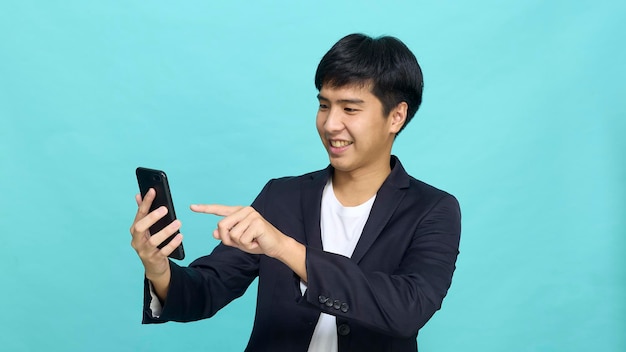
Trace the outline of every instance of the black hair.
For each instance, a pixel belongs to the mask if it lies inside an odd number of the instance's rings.
[[[315,76],[315,85],[319,92],[324,85],[334,88],[344,87],[350,85],[371,86],[371,91],[381,102],[383,106],[383,113],[386,117],[398,104],[404,101],[408,104],[406,121],[398,133],[408,124],[417,111],[422,101],[423,83],[422,71],[415,57],[405,44],[395,37],[385,36],[374,38],[361,34],[350,34],[339,40],[324,56],[318,66]]]

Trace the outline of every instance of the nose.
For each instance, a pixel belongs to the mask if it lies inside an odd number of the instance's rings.
[[[335,108],[331,108],[326,115],[326,119],[324,124],[325,131],[331,133],[343,130],[344,125],[343,124],[341,110]]]

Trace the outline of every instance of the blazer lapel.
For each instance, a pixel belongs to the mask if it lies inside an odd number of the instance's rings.
[[[409,177],[397,158],[392,155],[392,171],[379,190],[360,238],[354,251],[351,257],[357,264],[360,261],[375,241],[382,231],[403,199],[405,194],[401,189],[409,187]]]
[[[320,221],[321,215],[321,202],[323,190],[330,174],[331,167],[329,165],[326,169],[310,174],[310,178],[304,181],[302,187],[301,202],[302,214],[304,225],[306,244],[307,246],[323,250],[321,235]]]
[[[409,176],[397,158],[392,155],[392,171],[381,187],[377,195],[368,219],[358,243],[351,257],[357,263],[361,260],[380,234],[402,200],[405,194],[402,189],[409,187]],[[323,250],[320,225],[321,201],[323,190],[331,174],[332,166],[329,165],[326,169],[310,174],[310,178],[304,181],[302,187],[301,207],[305,233],[306,245],[315,248]]]

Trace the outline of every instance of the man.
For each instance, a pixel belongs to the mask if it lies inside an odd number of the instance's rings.
[[[232,300],[242,295],[253,280],[259,277],[256,316],[247,351],[417,351],[417,332],[440,307],[450,285],[458,252],[460,233],[460,211],[455,197],[410,177],[391,151],[396,136],[412,118],[420,105],[423,85],[421,70],[414,56],[403,43],[392,37],[371,38],[360,34],[351,34],[338,41],[321,60],[314,78],[318,93],[317,130],[331,162],[326,169],[297,177],[274,179],[267,183],[250,208],[219,205],[191,205],[192,211],[223,216],[213,234],[221,242],[210,255],[197,259],[186,268],[169,261],[166,256],[183,241],[180,234],[160,251],[156,246],[181,227],[178,220],[150,238],[147,229],[167,212],[164,208],[147,213],[155,194],[153,189],[144,198],[136,197],[139,209],[131,229],[133,246],[144,264],[146,280],[143,322],[192,321],[210,317]]]

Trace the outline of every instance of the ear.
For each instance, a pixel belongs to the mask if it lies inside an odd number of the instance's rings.
[[[404,125],[407,117],[408,105],[406,102],[401,102],[391,111],[389,116],[390,122],[390,133],[397,134]]]

